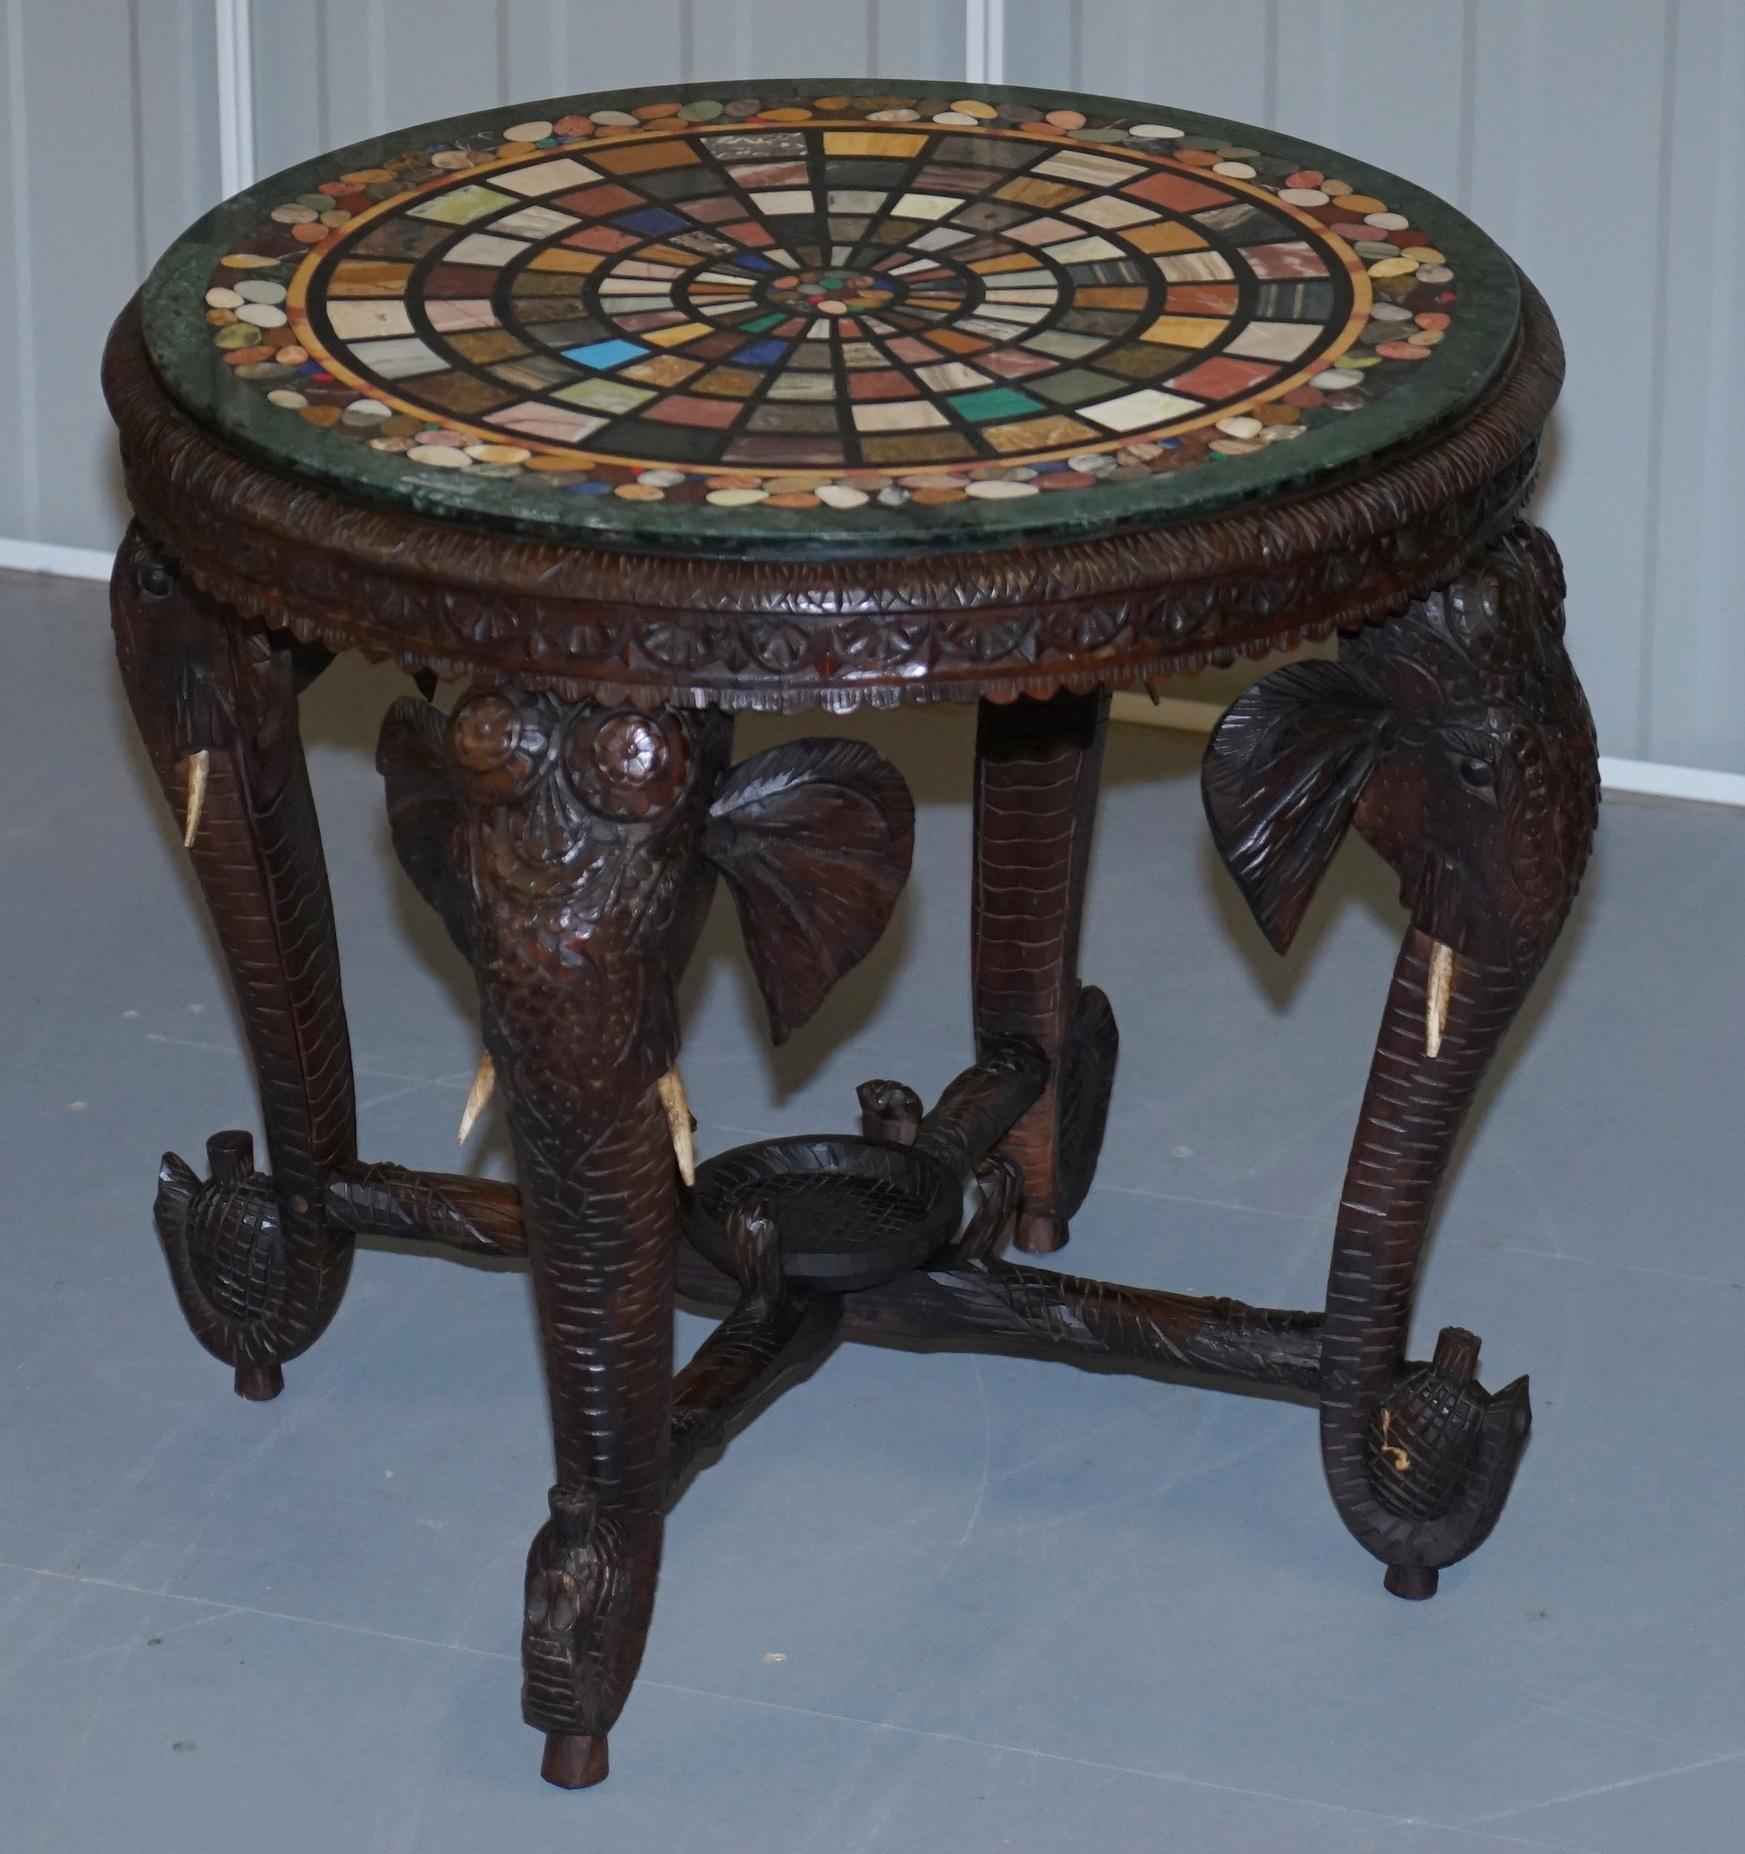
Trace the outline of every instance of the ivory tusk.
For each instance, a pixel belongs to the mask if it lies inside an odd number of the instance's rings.
[[[457,1134],[457,1144],[465,1144],[477,1120],[490,1100],[494,1087],[495,1076],[493,1059],[488,1052],[481,1056],[461,1118]]]
[[[695,1155],[691,1114],[680,1072],[675,1065],[658,1080],[657,1091],[666,1117],[680,1175],[687,1187],[695,1184]]]
[[[184,832],[184,847],[191,848],[195,842],[200,821],[207,787],[210,759],[209,750],[202,749],[189,755],[185,763],[186,789]]]
[[[1455,955],[1453,949],[1437,940],[1433,944],[1426,989],[1425,1012],[1425,1049],[1428,1057],[1438,1057],[1446,1024],[1452,988]]]

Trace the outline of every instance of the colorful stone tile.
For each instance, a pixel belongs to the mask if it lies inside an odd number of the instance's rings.
[[[1154,389],[1144,389],[1113,399],[1087,405],[1081,409],[1084,416],[1109,430],[1130,434],[1142,430],[1151,431],[1169,422],[1204,410],[1202,403]]]
[[[492,184],[530,198],[541,198],[549,194],[574,189],[599,181],[601,176],[598,171],[570,157],[557,157],[497,172]]]
[[[602,414],[619,415],[631,412],[650,403],[656,396],[653,391],[620,381],[604,378],[588,378],[553,391],[552,397],[563,404],[583,407]]]
[[[614,339],[595,342],[565,350],[565,357],[585,367],[600,370],[615,368],[629,361],[643,358],[648,350],[640,344],[622,339]]]
[[[1259,362],[1236,358],[1227,352],[1171,376],[1171,385],[1204,401],[1236,400],[1254,394],[1277,375],[1277,367]]]
[[[413,218],[430,220],[445,225],[464,226],[506,208],[520,205],[521,201],[491,187],[463,183],[419,199],[407,207],[407,213]]]
[[[412,334],[413,325],[404,300],[398,297],[384,300],[371,299],[336,301],[328,304],[327,317],[330,329],[337,340],[346,344],[376,337]]]
[[[525,241],[484,233],[468,235],[450,248],[448,255],[450,261],[457,264],[498,267],[527,255],[529,248]],[[574,227],[575,220],[565,218],[565,230]]]

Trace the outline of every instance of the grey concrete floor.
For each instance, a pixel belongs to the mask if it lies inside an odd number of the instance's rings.
[[[1305,1405],[985,1356],[846,1347],[741,1435],[676,1508],[644,1675],[612,1740],[612,1781],[579,1797],[545,1787],[517,1708],[520,1569],[550,1475],[528,1286],[519,1271],[366,1250],[337,1323],[269,1406],[244,1405],[182,1327],[147,1220],[157,1155],[254,1118],[234,1017],[164,807],[146,789],[111,668],[99,587],[1,577],[0,1138],[6,1161],[0,1276],[0,1852],[476,1854],[485,1849],[756,1850],[764,1854],[1193,1849],[1199,1854],[1447,1854],[1490,1847],[1697,1854],[1745,1847],[1745,1297],[1743,1293],[1745,817],[1717,810],[1609,802],[1589,890],[1488,1094],[1445,1203],[1420,1298],[1419,1347],[1454,1320],[1482,1333],[1488,1382],[1532,1370],[1537,1428],[1511,1503],[1492,1541],[1424,1606],[1396,1602],[1331,1511]],[[1347,1145],[1399,924],[1388,874],[1361,845],[1343,853],[1291,958],[1269,955],[1212,860],[1196,800],[1197,742],[1146,728],[1113,730],[1083,968],[1112,995],[1125,1039],[1107,1148],[1069,1256],[1082,1271],[1281,1304],[1316,1304]],[[882,947],[779,1057],[770,1054],[729,915],[718,912],[687,987],[687,1072],[705,1150],[769,1131],[850,1126],[857,1079],[896,1073],[929,1094],[965,1061],[969,715],[944,711],[853,721],[903,767],[921,803],[916,877]],[[307,698],[307,728],[340,917],[367,1155],[446,1168],[476,1048],[466,977],[392,864],[370,754],[377,719],[403,678],[344,663]],[[475,1136],[474,1163],[501,1173],[505,1142],[494,1117]],[[748,722],[747,747],[807,727]],[[707,1328],[681,1315],[682,1351]]]

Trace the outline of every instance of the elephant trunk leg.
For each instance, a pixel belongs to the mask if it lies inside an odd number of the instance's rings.
[[[511,1085],[507,1088],[553,1421],[556,1481],[550,1492],[550,1518],[535,1537],[528,1557],[523,1642],[525,1719],[547,1735],[544,1774],[566,1788],[594,1782],[606,1775],[606,1739],[635,1679],[652,1613],[661,1551],[671,1419],[673,1259],[676,1209],[673,1154],[664,1113],[652,1087],[642,1089],[601,1139],[579,1154],[567,1150],[567,1130],[543,1122]]]
[[[547,1736],[543,1772],[553,1783],[576,1788],[605,1778],[607,1737],[634,1683],[652,1613],[661,1552],[672,1412],[673,1290],[678,1185],[671,1135],[655,1082],[601,1046],[575,985],[581,974],[546,967],[514,915],[485,908],[477,947],[486,1042],[499,1078],[515,1154],[551,1413],[555,1464],[548,1519],[533,1539],[526,1566],[523,1648],[525,1720]]]
[[[730,735],[724,718],[573,703],[509,688],[471,693],[447,721],[440,750],[453,801],[440,802],[435,744],[384,738],[391,802],[401,854],[449,919],[476,970],[484,1031],[514,1146],[550,1404],[555,1462],[548,1513],[526,1561],[523,1716],[546,1736],[544,1775],[567,1788],[605,1778],[607,1737],[633,1685],[651,1616],[661,1552],[673,1402],[673,1296],[678,1174],[660,1083],[678,1056],[673,986],[709,902],[710,881],[700,848]]]
[[[134,526],[121,547],[112,586],[112,616],[123,683],[155,774],[178,818],[232,978],[259,1085],[271,1176],[255,1172],[247,1134],[217,1134],[209,1146],[213,1178],[205,1184],[178,1157],[165,1155],[155,1219],[179,1301],[199,1342],[235,1368],[238,1392],[253,1399],[277,1394],[281,1365],[310,1346],[334,1317],[349,1276],[352,1240],[326,1220],[326,1182],[331,1169],[356,1158],[355,1096],[330,895],[297,723],[298,662],[288,645],[215,606]]]
[[[1531,1422],[1525,1378],[1491,1397],[1476,1384],[1477,1341],[1453,1328],[1444,1332],[1434,1363],[1414,1368],[1403,1364],[1418,1265],[1433,1204],[1457,1137],[1485,1071],[1534,975],[1454,955],[1437,1051],[1430,1055],[1426,1016],[1434,966],[1446,972],[1447,951],[1414,926],[1408,929],[1395,968],[1342,1194],[1327,1293],[1320,1396],[1321,1444],[1326,1475],[1339,1514],[1358,1541],[1389,1566],[1389,1588],[1402,1595],[1431,1595],[1437,1569],[1476,1550],[1499,1516]]]
[[[1110,697],[1100,693],[980,705],[976,742],[972,908],[972,992],[978,1054],[994,1039],[1017,1034],[1040,1045],[1052,1068],[1042,1096],[1016,1122],[999,1149],[1019,1166],[1024,1186],[1014,1241],[1031,1254],[1055,1252],[1068,1241],[1069,1221],[1089,1191],[1103,1138],[1119,1039],[1106,995],[1078,981],[1079,931]]]

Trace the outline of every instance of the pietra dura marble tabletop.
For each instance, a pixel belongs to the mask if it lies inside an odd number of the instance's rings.
[[[306,162],[216,207],[168,251],[114,330],[104,367],[137,519],[118,558],[113,602],[123,681],[213,915],[259,1072],[266,1169],[246,1132],[212,1134],[206,1175],[166,1154],[155,1217],[182,1312],[246,1397],[268,1398],[337,1312],[359,1234],[529,1258],[549,1379],[557,1472],[524,1587],[524,1708],[557,1784],[596,1783],[642,1651],[671,1494],[730,1430],[843,1337],[961,1339],[1291,1387],[1317,1402],[1333,1504],[1398,1596],[1421,1597],[1495,1525],[1528,1435],[1526,1380],[1485,1391],[1473,1334],[1447,1327],[1429,1361],[1404,1358],[1417,1263],[1440,1176],[1482,1073],[1554,942],[1586,861],[1598,800],[1592,723],[1563,645],[1562,574],[1550,539],[1520,519],[1563,364],[1549,313],[1508,257],[1458,211],[1408,182],[1321,148],[1157,104],[960,85],[777,80],[553,99],[404,130]],[[1329,858],[1352,825],[1399,871],[1406,924],[1335,1226],[1326,1306],[1297,1312],[1098,1283],[1002,1255],[1059,1250],[1092,1181],[1118,1056],[1114,1005],[1077,973],[1080,914],[1109,692],[1338,632],[1339,658],[1277,669],[1235,702],[1208,744],[1203,787],[1215,846],[1271,941],[1288,946]],[[929,1110],[901,1081],[865,1083],[855,1124],[696,1158],[673,993],[718,875],[731,890],[778,1041],[877,940],[907,876],[914,814],[901,774],[867,743],[800,739],[732,764],[732,711],[977,700],[970,1063]],[[397,854],[478,974],[484,1056],[469,1113],[502,1089],[520,1189],[361,1159],[331,903],[297,730],[297,694],[347,647],[400,661],[419,686],[386,716],[378,754]],[[674,1292],[722,1309],[721,1327],[674,1377]]]
[[[431,514],[614,547],[846,555],[1092,537],[1279,494],[1429,433],[1471,404],[1509,358],[1521,317],[1514,267],[1470,222],[1413,186],[1341,158],[1174,111],[1169,121],[1005,98],[769,97],[720,85],[718,94],[608,108],[577,98],[521,122],[496,112],[383,138],[276,177],[217,209],[168,254],[143,294],[144,339],[166,386],[195,418],[276,469]]]

